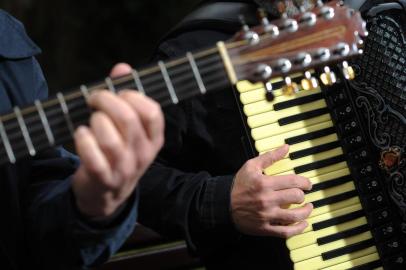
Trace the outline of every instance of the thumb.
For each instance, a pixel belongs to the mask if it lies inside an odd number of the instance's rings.
[[[289,150],[289,145],[286,144],[274,150],[263,154],[257,157],[257,161],[260,163],[258,163],[261,169],[264,169],[270,166],[276,162],[282,159],[288,154]]]

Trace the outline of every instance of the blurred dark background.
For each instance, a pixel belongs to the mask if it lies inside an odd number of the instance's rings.
[[[48,81],[51,92],[68,89],[83,83],[95,81],[105,77],[114,63],[125,61],[137,67],[144,65],[149,59],[160,37],[184,17],[201,0],[81,0],[0,0],[0,8],[6,10],[24,23],[30,36],[42,49],[43,53],[38,57]]]

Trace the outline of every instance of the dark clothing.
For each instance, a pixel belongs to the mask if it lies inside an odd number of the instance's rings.
[[[289,269],[291,264],[284,244],[285,240],[268,237],[252,237],[238,233],[233,225],[230,213],[230,194],[234,175],[248,158],[252,157],[233,90],[229,88],[212,94],[191,99],[176,107],[169,108],[166,112],[166,143],[158,162],[152,166],[141,182],[140,222],[170,237],[185,237],[192,252],[201,256],[208,268],[233,269],[237,268],[258,269]],[[187,52],[215,45],[216,41],[229,39],[234,32],[197,29],[173,35],[159,46],[158,58],[170,58],[182,56]]]
[[[71,188],[71,176],[78,166],[78,158],[60,148],[37,154],[35,158],[0,167],[0,210],[2,217],[0,224],[0,255],[1,269],[75,269],[81,266],[87,266],[104,261],[120,247],[123,242],[134,228],[136,215],[136,202],[135,195],[119,218],[107,227],[100,227],[82,218],[75,207],[73,195]],[[37,99],[44,99],[47,95],[47,86],[39,65],[33,56],[41,52],[38,48],[27,36],[22,25],[5,12],[0,10],[0,103],[1,113],[5,113],[15,106],[22,106],[32,103]],[[3,145],[1,151],[5,155]]]

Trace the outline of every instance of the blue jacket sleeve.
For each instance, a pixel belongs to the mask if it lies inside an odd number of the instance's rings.
[[[76,209],[74,197],[71,187],[72,176],[79,164],[78,158],[61,148],[55,148],[38,154],[35,158],[22,161],[15,165],[5,165],[10,172],[7,176],[0,176],[2,181],[6,181],[13,185],[18,182],[18,188],[13,188],[11,193],[13,209],[20,209],[13,216],[21,216],[24,232],[20,232],[23,236],[24,243],[19,243],[27,253],[27,261],[41,269],[71,269],[95,265],[108,259],[122,244],[134,228],[137,212],[138,196],[135,192],[115,219],[108,224],[91,222],[87,221]],[[27,36],[22,25],[8,14],[0,10],[0,110],[3,114],[14,106],[22,106],[33,103],[35,99],[45,99],[47,95],[47,85],[39,65],[33,56],[41,51]],[[16,222],[21,222],[19,217]]]

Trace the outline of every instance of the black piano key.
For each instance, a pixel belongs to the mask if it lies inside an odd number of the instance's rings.
[[[305,191],[306,194],[311,193],[333,187],[349,182],[354,180],[353,179],[350,175],[346,175],[348,176],[344,176],[337,178],[333,179],[313,185],[311,190],[309,191]]]
[[[359,226],[351,229],[340,232],[334,234],[319,238],[317,240],[318,245],[322,245],[330,243],[340,239],[343,239],[360,234],[364,232],[369,231],[369,226],[366,224]]]
[[[306,120],[312,118],[323,115],[324,114],[329,113],[329,109],[327,108],[323,108],[319,109],[302,113],[295,115],[282,118],[278,120],[279,125],[282,126],[294,123],[300,121]]]
[[[352,190],[352,191],[345,192],[337,195],[326,198],[312,202],[312,203],[315,209],[316,208],[330,204],[336,203],[350,198],[355,197],[358,195],[356,190]]]
[[[348,214],[337,217],[327,220],[319,222],[312,224],[313,231],[321,230],[322,229],[335,225],[341,224],[345,222],[351,221],[364,216],[364,214],[363,210],[359,210]]]
[[[323,97],[322,93],[318,93],[316,94],[315,94],[298,98],[289,100],[287,101],[281,102],[274,104],[274,110],[277,111],[305,104],[316,101],[322,99],[323,99]]]
[[[332,142],[317,146],[297,151],[289,154],[290,159],[293,160],[301,158],[315,154],[323,152],[334,149],[338,147],[340,147],[340,142],[336,141],[334,142]]]
[[[300,174],[309,171],[319,169],[325,167],[345,161],[345,156],[343,155],[339,155],[341,156],[338,156],[315,162],[308,164],[307,164],[300,166],[294,168],[295,174]]]
[[[289,138],[285,139],[285,143],[291,145],[292,145],[307,141],[314,139],[320,138],[326,136],[336,133],[334,127],[329,127],[331,128],[327,128],[309,133],[304,134]]]
[[[351,268],[351,270],[368,270],[375,269],[381,267],[382,267],[382,262],[380,260],[376,260],[376,261],[371,262],[361,265],[354,267]]]
[[[374,240],[372,239],[367,239],[369,240],[365,240],[358,243],[353,244],[334,250],[326,252],[321,254],[323,260],[327,260],[331,259],[347,254],[361,250],[369,247],[374,246]]]

